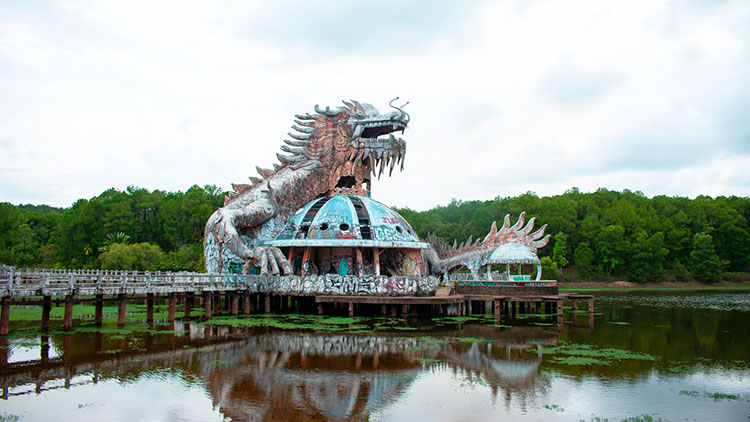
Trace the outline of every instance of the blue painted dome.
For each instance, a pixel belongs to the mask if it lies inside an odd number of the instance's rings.
[[[310,202],[300,209],[287,223],[275,240],[266,243],[276,247],[298,246],[352,246],[427,248],[427,244],[419,241],[418,237],[412,228],[401,215],[379,202],[367,197],[351,195],[335,195],[337,196],[319,198]]]

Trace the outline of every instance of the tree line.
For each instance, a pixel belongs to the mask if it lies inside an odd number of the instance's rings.
[[[406,218],[422,238],[429,232],[451,242],[455,239],[462,242],[469,237],[480,238],[486,235],[493,220],[501,222],[506,213],[515,221],[522,210],[537,220],[537,227],[545,223],[553,237],[549,245],[539,250],[546,278],[582,280],[624,278],[635,281],[690,280],[715,281],[719,279],[740,280],[750,279],[750,197],[702,197],[692,198],[663,196],[647,197],[640,192],[601,190],[584,194],[574,187],[561,195],[542,197],[530,192],[514,197],[499,197],[486,201],[463,201],[455,199],[448,204],[420,212],[405,208],[396,210]],[[56,208],[44,205],[15,205],[0,202],[0,264],[28,267],[176,270],[203,271],[202,241],[205,223],[213,211],[222,205],[225,192],[213,185],[201,187],[195,185],[185,192],[152,191],[131,186],[124,190],[110,189],[89,200],[81,199],[68,208]]]
[[[550,244],[538,251],[546,278],[558,278],[562,280],[580,280],[622,278],[638,282],[688,280],[715,281],[721,278],[736,281],[750,279],[750,197],[699,196],[694,199],[659,195],[649,199],[642,192],[602,190],[584,194],[574,187],[560,195],[541,197],[531,192],[514,197],[499,197],[486,201],[463,201],[454,199],[447,205],[420,212],[406,208],[397,210],[409,221],[421,237],[429,232],[451,242],[455,239],[460,243],[469,237],[484,238],[494,220],[501,224],[505,214],[511,214],[513,223],[522,211],[526,211],[528,218],[536,216],[537,226],[548,224],[546,232],[553,235]]]
[[[82,199],[65,209],[46,206],[0,204],[0,263],[20,267],[127,269],[154,270],[180,270],[203,271],[202,241],[205,224],[210,215],[223,204],[224,192],[214,185],[200,187],[195,185],[184,192],[151,191],[131,186],[123,191],[112,188],[89,200]]]

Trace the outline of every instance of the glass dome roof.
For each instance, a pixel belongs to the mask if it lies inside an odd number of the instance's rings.
[[[295,246],[356,246],[414,248],[424,249],[428,247],[427,243],[421,242],[412,228],[401,215],[379,202],[367,197],[351,195],[335,195],[337,196],[319,198],[310,202],[300,209],[287,223],[276,239],[265,243],[272,246],[282,247]]]

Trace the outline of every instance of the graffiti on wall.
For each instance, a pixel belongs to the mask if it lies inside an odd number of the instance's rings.
[[[334,274],[303,276],[244,276],[250,293],[265,293],[289,295],[368,295],[391,296],[427,296],[434,295],[438,287],[439,279],[433,276],[423,277],[377,276],[365,276],[361,277],[345,276]]]

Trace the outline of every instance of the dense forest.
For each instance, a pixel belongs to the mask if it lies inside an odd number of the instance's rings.
[[[89,200],[81,199],[69,208],[62,209],[45,206],[0,204],[0,263],[20,267],[36,267],[177,270],[203,270],[202,246],[204,226],[210,214],[223,204],[224,191],[214,186],[192,187],[185,192],[150,191],[130,186],[124,191],[110,189]]]
[[[564,280],[625,278],[633,281],[742,280],[750,278],[750,198],[700,196],[694,199],[663,196],[648,198],[639,192],[600,190],[585,194],[574,188],[560,195],[542,198],[531,192],[515,197],[500,197],[486,201],[453,201],[447,205],[420,212],[408,209],[397,209],[421,236],[431,233],[449,241],[484,237],[492,222],[510,214],[514,223],[521,211],[537,219],[537,226],[548,224],[547,233],[554,235],[549,245],[539,251],[546,277]],[[89,200],[81,199],[68,208],[0,203],[0,264],[27,267],[186,270],[203,271],[202,240],[204,225],[211,213],[223,203],[224,191],[214,186],[192,187],[185,192],[150,191],[130,186],[124,191],[111,189]]]
[[[740,281],[750,278],[750,197],[716,197],[700,196],[694,199],[663,196],[648,198],[640,192],[601,190],[584,194],[574,187],[561,195],[540,197],[531,192],[515,197],[500,197],[487,201],[467,201],[453,200],[450,204],[422,212],[405,209],[397,209],[422,237],[430,232],[445,240],[462,242],[470,235],[477,239],[486,236],[494,219],[500,224],[505,214],[511,214],[514,223],[521,211],[526,211],[528,217],[536,217],[537,225],[548,224],[546,232],[553,235],[549,245],[539,250],[546,278],[557,278],[562,280],[622,278],[638,282],[653,281],[684,281],[688,280],[715,281],[721,279]]]

